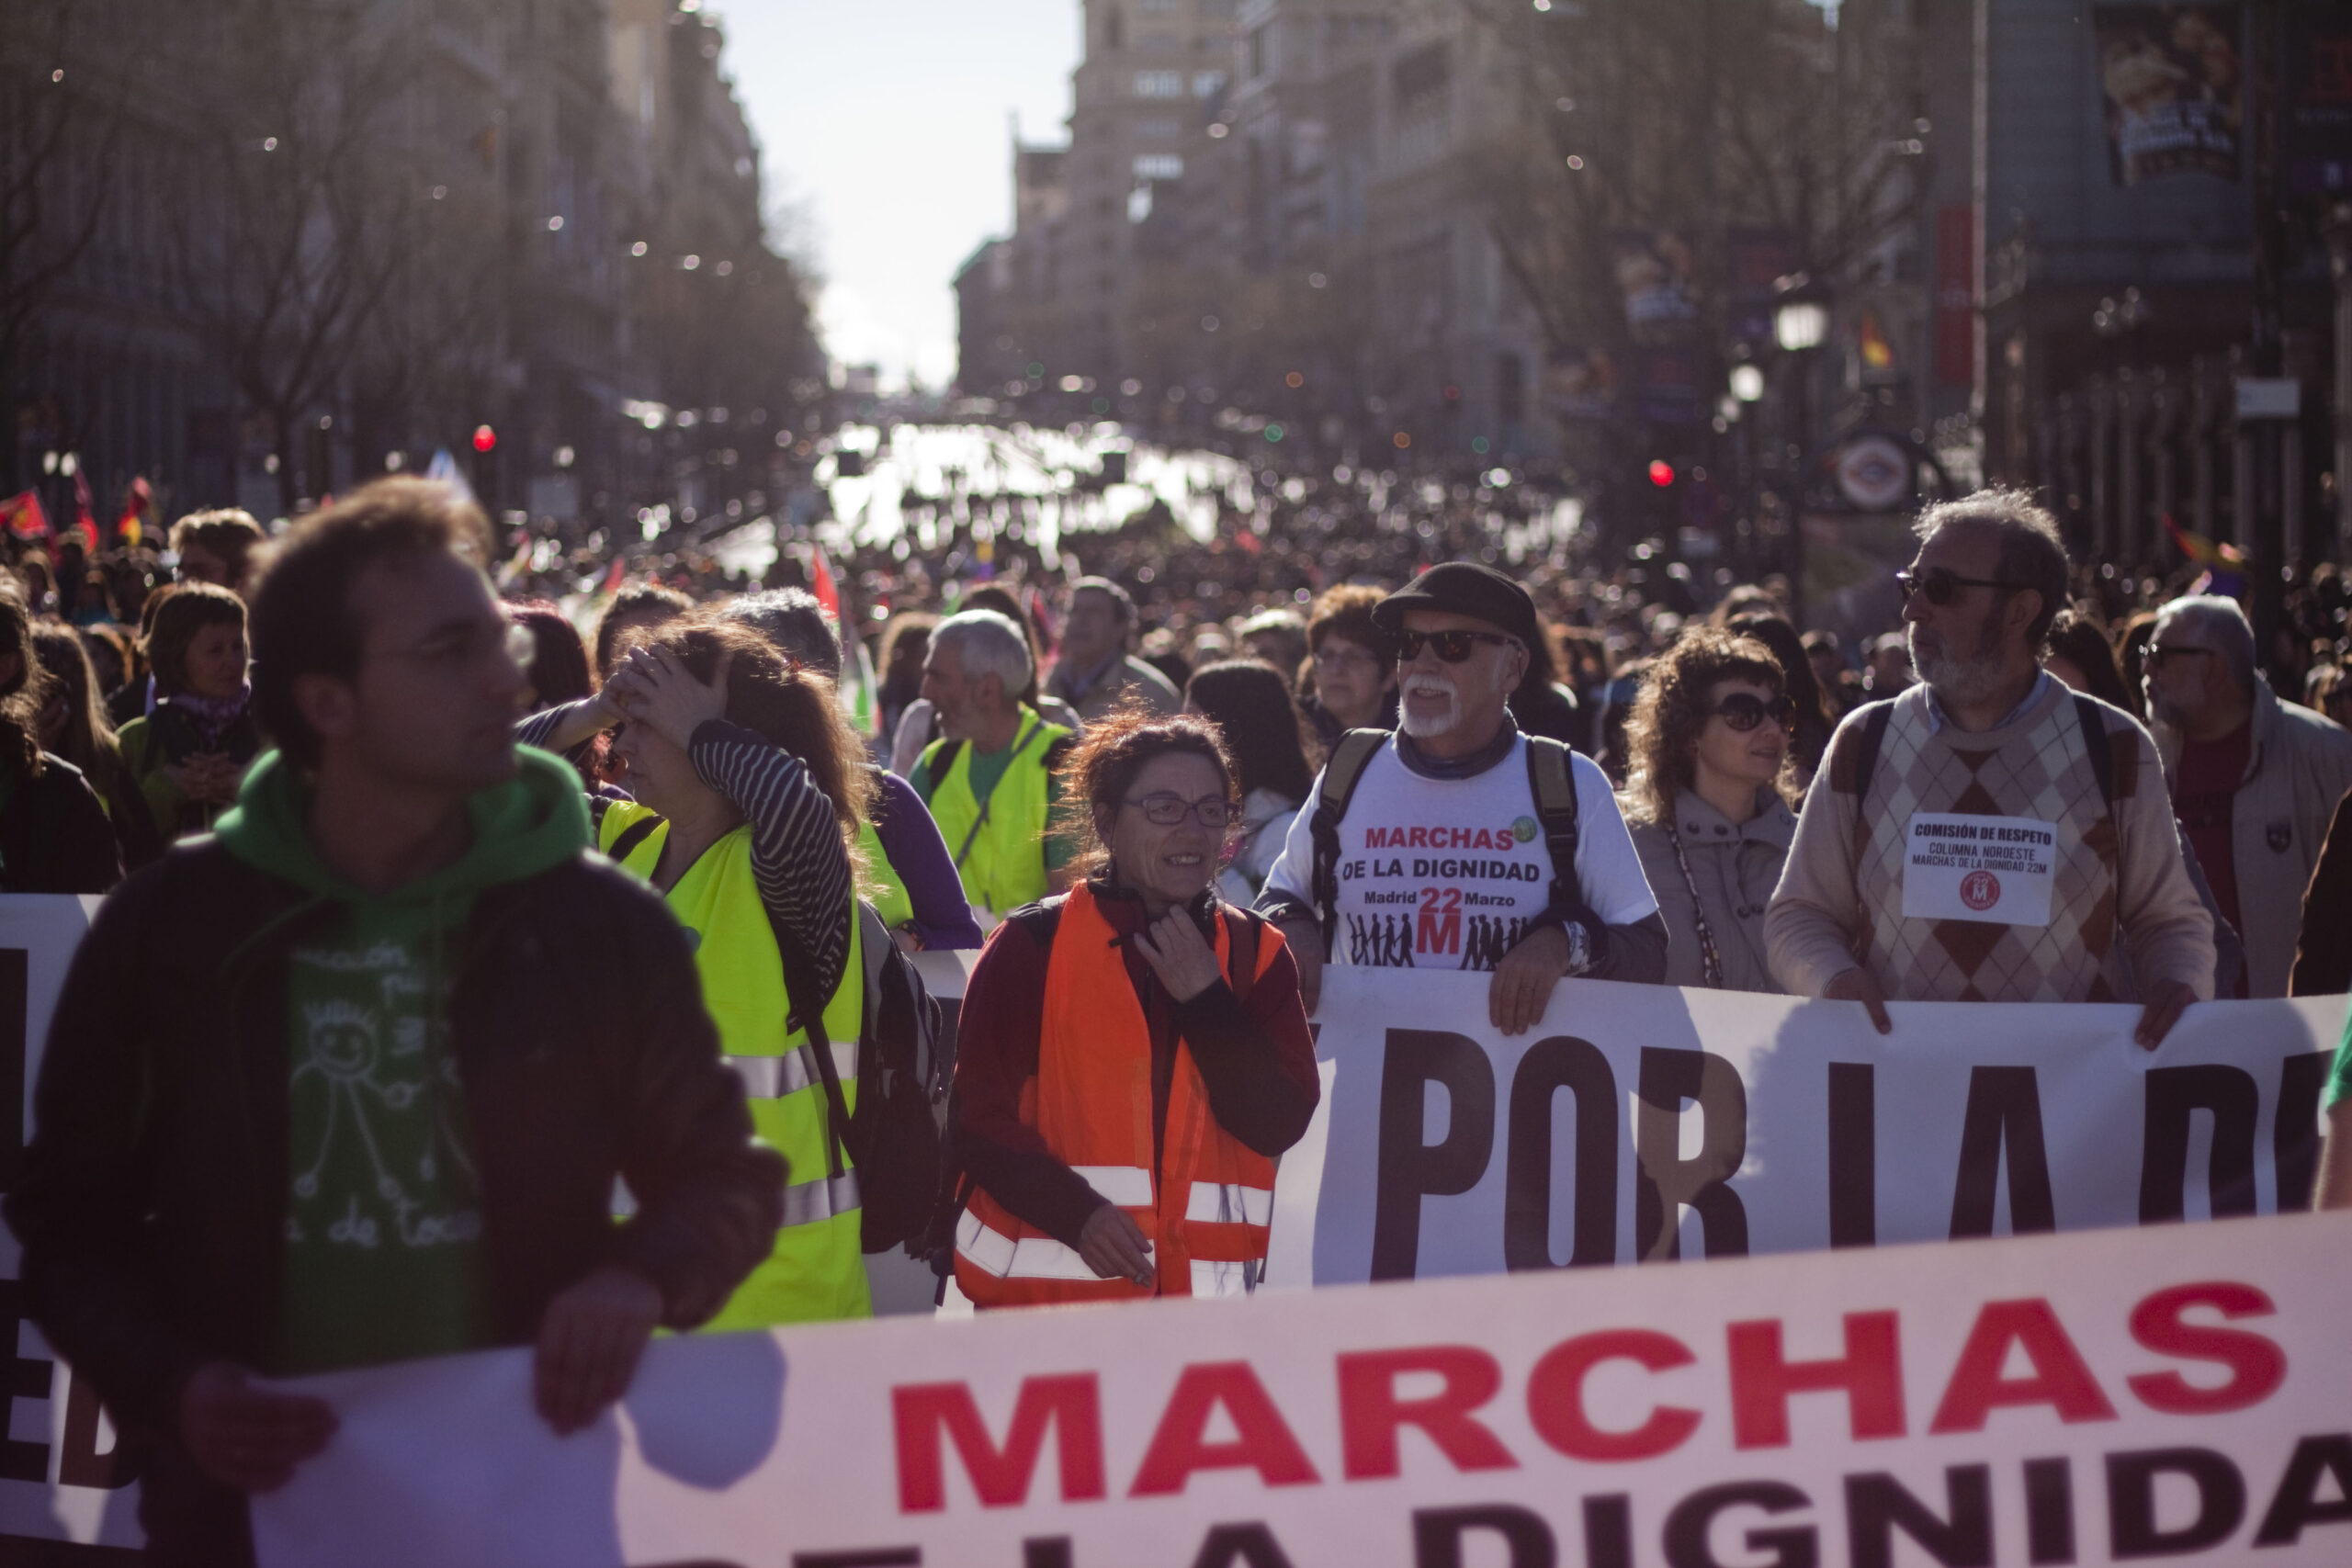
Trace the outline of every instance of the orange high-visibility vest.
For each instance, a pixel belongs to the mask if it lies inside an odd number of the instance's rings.
[[[1070,892],[1061,909],[1047,964],[1037,1076],[1024,1085],[1020,1113],[1053,1153],[1108,1201],[1126,1211],[1152,1245],[1156,1287],[1099,1278],[1076,1250],[1016,1218],[983,1190],[975,1190],[957,1228],[956,1267],[959,1289],[980,1308],[1130,1299],[1150,1295],[1240,1296],[1261,1278],[1267,1251],[1275,1168],[1273,1160],[1249,1148],[1217,1124],[1189,1047],[1179,1038],[1164,1134],[1162,1168],[1155,1174],[1150,1042],[1148,1021],[1111,925],[1083,883]],[[1261,977],[1282,948],[1280,934],[1263,926],[1252,981]],[[1221,967],[1231,976],[1230,913],[1220,911],[1215,945]]]

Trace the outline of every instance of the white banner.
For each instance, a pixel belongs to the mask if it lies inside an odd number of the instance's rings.
[[[2352,1552],[2352,1358],[2344,1353],[2345,1303],[2352,1298],[2352,1218],[2331,1214],[2007,1241],[1263,1295],[1250,1303],[1165,1303],[669,1340],[653,1345],[625,1403],[588,1431],[560,1441],[530,1413],[527,1354],[514,1350],[308,1381],[343,1423],[329,1449],[254,1511],[264,1568],[729,1563],[765,1568],[1892,1568],[1895,1564],[2104,1564],[2157,1556],[2185,1563],[2344,1564]]]
[[[1562,984],[1537,1028],[1508,1039],[1487,1023],[1487,976],[1341,967],[1326,970],[1317,1052],[1326,1093],[1308,1134],[1281,1164],[1269,1278],[1276,1285],[1326,1284],[2083,1229],[2307,1208],[2317,1162],[2320,1092],[2346,1018],[2346,998],[2199,1005],[2153,1054],[2131,1040],[2140,1010],[2128,1006],[1892,1004],[1893,1034],[1877,1035],[1858,1004],[1584,981]]]
[[[137,1547],[142,1540],[135,1517],[135,1470],[117,1454],[115,1434],[93,1389],[55,1359],[37,1328],[25,1319],[16,1238],[0,1225],[0,1323],[14,1366],[0,1365],[0,1535],[113,1547]],[[0,896],[0,1103],[19,1102],[21,1115],[0,1140],[0,1192],[13,1189],[33,1125],[32,1091],[51,1015],[70,960],[97,906],[97,898],[60,896]],[[55,1562],[74,1561],[70,1547],[58,1547]]]

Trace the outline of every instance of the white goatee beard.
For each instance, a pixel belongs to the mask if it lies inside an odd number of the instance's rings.
[[[1407,735],[1417,739],[1435,739],[1448,733],[1461,722],[1463,706],[1460,692],[1450,684],[1446,687],[1447,705],[1442,714],[1433,717],[1417,716],[1409,705],[1399,701],[1399,725]]]
[[[1986,700],[1998,691],[2004,676],[2003,661],[1996,648],[1980,647],[1976,658],[1962,660],[1945,654],[1928,655],[1919,645],[1918,630],[1915,626],[1906,637],[1914,667],[1920,680],[1944,703],[1972,704]],[[1988,636],[1984,641],[1991,644],[1996,640]]]

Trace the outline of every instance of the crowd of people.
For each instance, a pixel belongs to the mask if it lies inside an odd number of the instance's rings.
[[[0,889],[107,894],[58,1002],[22,1178],[7,1198],[32,1315],[150,1458],[142,1515],[157,1562],[232,1562],[250,1552],[242,1495],[278,1484],[333,1437],[332,1412],[260,1380],[504,1344],[535,1346],[539,1409],[568,1430],[618,1396],[650,1333],[865,1316],[863,1200],[882,1175],[848,1147],[882,962],[898,953],[978,949],[961,1007],[933,1253],[977,1307],[1250,1292],[1263,1274],[1276,1159],[1302,1136],[1320,1094],[1308,1020],[1334,965],[1476,973],[1499,1032],[1532,1030],[1567,977],[1843,998],[1890,1032],[1895,1001],[2129,1001],[2153,1050],[2195,1001],[2352,989],[2352,736],[2336,724],[2345,597],[2324,572],[2296,595],[2301,657],[2265,656],[2234,598],[2194,591],[2158,604],[2070,562],[2055,521],[2026,494],[1995,490],[1928,507],[1891,603],[1904,631],[1854,649],[1798,623],[1785,581],[1704,583],[1679,565],[1577,571],[1556,552],[1513,561],[1468,495],[1436,491],[1419,526],[1344,528],[1303,488],[1262,538],[1104,538],[1083,576],[1010,548],[985,581],[880,553],[854,560],[848,632],[809,592],[684,571],[564,609],[492,591],[487,521],[443,486],[394,478],[266,536],[249,516],[210,512],[78,573],[20,547],[0,595]],[[2352,1204],[2352,1055],[2338,1056],[2321,1199]],[[1921,841],[1974,840],[1988,823],[2014,845],[1999,878]],[[844,694],[869,660],[877,676],[862,729]]]

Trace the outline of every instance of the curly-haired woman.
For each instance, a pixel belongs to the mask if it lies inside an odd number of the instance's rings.
[[[1320,1093],[1295,959],[1274,927],[1217,900],[1212,886],[1226,836],[1241,822],[1234,764],[1216,728],[1205,717],[1125,708],[1093,721],[1065,768],[1066,790],[1091,838],[1083,877],[1068,894],[1014,912],[992,937],[967,984],[950,1123],[956,1155],[972,1185],[955,1237],[956,1280],[982,1308],[1170,1295],[1238,1295],[1254,1287],[1265,1262],[1275,1158],[1302,1136]]]
[[[1788,803],[1792,768],[1790,739],[1798,721],[1778,659],[1761,641],[1713,628],[1693,627],[1651,663],[1627,727],[1629,773],[1623,804],[1630,832],[1668,929],[1668,985],[1778,992],[1767,964],[1763,919],[1792,842],[1797,820]]]

